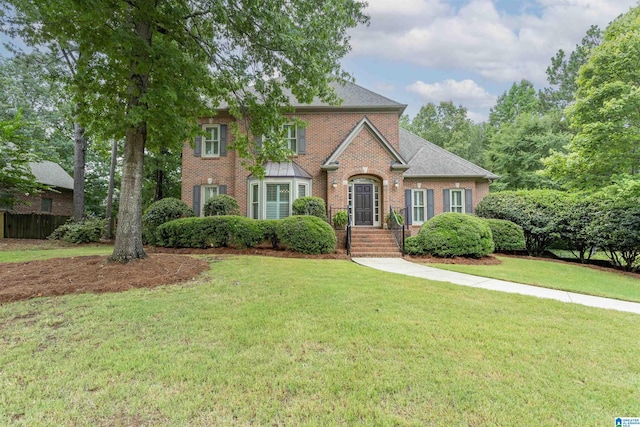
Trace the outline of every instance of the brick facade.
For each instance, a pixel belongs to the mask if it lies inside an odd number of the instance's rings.
[[[41,194],[20,196],[17,198],[21,201],[14,206],[10,212],[14,213],[23,214],[37,213],[38,214],[47,214],[63,216],[73,216],[73,193],[71,190],[63,189],[58,189],[58,191],[45,191]],[[43,206],[43,199],[51,199],[51,212],[45,212],[42,210]]]
[[[400,152],[399,129],[399,114],[397,110],[357,112],[324,110],[316,112],[300,112],[294,116],[306,123],[306,154],[295,155],[291,158],[312,176],[312,195],[324,199],[328,207],[343,208],[348,205],[348,192],[350,179],[369,178],[378,185],[382,219],[389,208],[400,209],[405,206],[405,188],[424,188],[434,189],[434,208],[436,213],[443,212],[442,188],[471,188],[473,192],[473,207],[488,191],[488,180],[471,180],[403,179],[403,170],[394,170],[391,166],[396,159],[369,128],[364,127],[337,158],[338,164],[335,170],[325,170],[321,167],[365,116],[395,151]],[[194,186],[211,185],[226,185],[227,194],[237,199],[243,213],[249,215],[248,184],[249,171],[243,168],[235,151],[228,150],[226,156],[210,158],[196,157],[191,144],[185,143],[183,148],[182,169],[182,200],[192,207]],[[215,118],[202,118],[200,124],[228,124],[233,120],[223,113]],[[233,143],[233,137],[229,131],[227,143]]]

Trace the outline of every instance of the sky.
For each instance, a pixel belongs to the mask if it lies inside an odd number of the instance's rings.
[[[352,50],[342,61],[343,68],[355,78],[357,84],[408,106],[405,112],[412,118],[424,104],[449,101],[467,108],[469,118],[477,122],[487,120],[490,109],[501,95],[515,82],[527,79],[539,90],[547,85],[545,70],[558,50],[573,51],[591,25],[598,25],[602,30],[615,18],[638,4],[638,0],[367,0],[369,5],[365,12],[370,16],[370,25],[358,27],[350,32]]]

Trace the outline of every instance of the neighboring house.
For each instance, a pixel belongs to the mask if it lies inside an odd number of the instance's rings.
[[[32,194],[27,194],[18,196],[19,201],[10,212],[24,214],[32,213],[57,215],[62,216],[73,216],[73,179],[59,164],[49,161],[43,161],[35,163],[29,163],[30,168],[38,183],[48,185],[53,190],[48,190],[40,193]]]
[[[287,126],[287,144],[296,153],[289,163],[266,163],[266,177],[260,181],[242,167],[236,152],[225,147],[233,141],[228,125],[234,120],[224,108],[215,117],[199,119],[206,136],[197,137],[194,144],[185,143],[183,150],[182,179],[182,199],[201,215],[205,200],[217,194],[227,194],[237,199],[245,216],[260,219],[278,219],[291,215],[291,205],[296,198],[313,195],[325,199],[328,209],[342,209],[352,205],[355,226],[381,227],[390,208],[397,210],[407,208],[407,222],[413,226],[418,226],[431,217],[443,212],[473,212],[477,204],[489,191],[489,183],[497,176],[399,127],[399,119],[406,106],[351,83],[333,84],[343,103],[338,107],[315,101],[310,104],[299,104],[292,98],[295,113],[290,115],[305,122],[306,127]]]

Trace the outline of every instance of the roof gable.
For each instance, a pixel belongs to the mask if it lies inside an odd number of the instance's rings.
[[[407,169],[409,166],[401,155],[377,129],[366,116],[360,120],[354,128],[325,162],[322,166],[323,169],[328,169],[328,170],[337,168],[339,157],[350,145],[361,132],[366,129],[372,134],[374,138],[386,151],[393,160],[392,169]]]
[[[431,177],[429,178],[447,177],[498,179],[498,176],[410,132],[401,128],[400,131],[400,153],[409,159],[408,163],[410,167],[403,175],[408,178],[415,177]]]
[[[60,188],[70,189],[74,189],[74,182],[72,177],[58,164],[51,161],[42,161],[40,162],[30,162],[29,166],[38,183]]]

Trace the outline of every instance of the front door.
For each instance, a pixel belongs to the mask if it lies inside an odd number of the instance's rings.
[[[354,184],[354,225],[373,225],[373,184]]]

